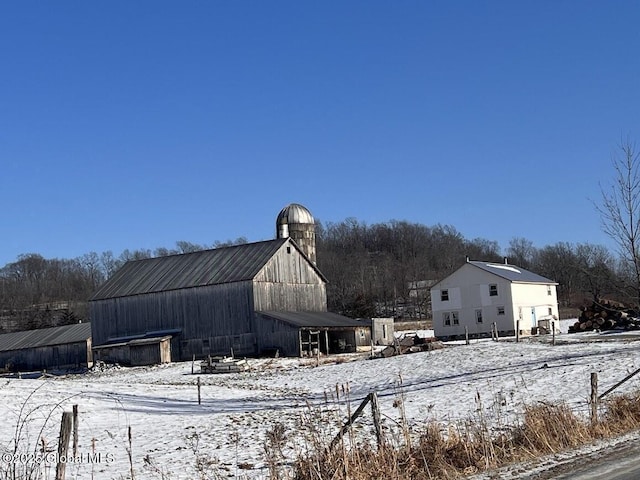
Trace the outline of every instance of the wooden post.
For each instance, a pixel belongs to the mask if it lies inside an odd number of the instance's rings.
[[[73,412],[63,412],[62,416],[58,447],[58,452],[55,480],[64,480],[66,468],[66,458],[72,429],[73,419]]]
[[[193,354],[192,358],[191,371],[192,376],[194,373],[195,355],[196,354]]]
[[[73,458],[77,457],[78,445],[78,404],[73,405],[72,411],[73,415],[73,441],[72,445]]]
[[[469,337],[468,327],[469,326],[465,325],[465,341],[466,345],[468,345],[470,344]]]
[[[552,345],[555,346],[555,321],[553,321],[551,322],[552,334]]]
[[[197,378],[197,386],[198,400],[198,404],[201,405],[201,381],[199,375]]]
[[[373,420],[376,434],[377,444],[379,449],[384,446],[384,437],[383,432],[380,421],[380,412],[377,394],[376,392],[371,392],[370,397]]]
[[[590,404],[591,410],[591,422],[592,426],[596,424],[598,420],[597,416],[598,396],[597,392],[598,388],[598,377],[597,372],[591,372],[591,389]]]
[[[520,332],[520,319],[516,320],[516,340],[517,344],[519,342]]]
[[[497,327],[497,323],[495,321],[493,324],[494,333],[495,337],[495,341],[498,342],[499,340],[499,336]]]
[[[302,331],[300,328],[299,333],[299,347],[300,357],[304,356],[303,355],[302,335]]]
[[[370,392],[365,398],[348,420],[343,426],[338,434],[329,445],[328,450],[332,451],[335,446],[343,436],[349,428],[362,413],[365,407],[369,401],[371,401],[372,394]]]
[[[127,450],[130,468],[130,476],[131,480],[135,480],[133,464],[132,443],[132,430],[130,424],[128,427],[128,446]]]
[[[230,350],[231,357],[232,359],[235,358],[234,355],[234,351],[232,346]]]

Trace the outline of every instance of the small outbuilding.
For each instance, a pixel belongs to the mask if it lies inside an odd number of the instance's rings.
[[[520,334],[537,333],[539,322],[552,319],[558,319],[557,283],[549,279],[517,266],[509,264],[505,258],[505,263],[495,263],[469,260],[454,272],[434,285],[430,290],[432,304],[433,326],[435,336],[442,339],[461,338],[468,332],[470,337],[490,336],[494,323],[499,335],[514,335],[519,324]]]
[[[90,322],[77,324],[9,333],[0,335],[0,367],[6,371],[31,371],[69,369],[74,369],[92,366],[91,331]]]

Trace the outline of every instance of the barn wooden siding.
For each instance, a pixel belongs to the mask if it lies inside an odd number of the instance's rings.
[[[79,342],[50,346],[43,346],[10,351],[6,351],[0,352],[0,365],[8,371],[34,371],[60,369],[71,369],[91,366],[92,362],[91,343],[90,339]]]
[[[127,366],[138,366],[167,363],[171,362],[171,337],[167,336],[168,337],[134,340],[124,343],[120,343],[96,348],[96,360],[103,361],[109,363],[116,363]]]
[[[260,339],[259,346],[259,353],[278,350],[280,356],[300,356],[300,351],[299,328],[290,324],[274,318],[257,313],[256,316],[256,336]]]
[[[149,332],[177,329],[181,331],[178,339],[180,351],[174,352],[174,360],[189,360],[193,354],[199,356],[204,355],[203,341],[208,340],[210,344],[208,353],[215,354],[228,353],[235,337],[241,337],[251,333],[253,305],[252,286],[250,281],[207,286],[95,301],[91,302],[91,317],[94,321],[94,344],[101,345],[115,339],[147,334]],[[246,341],[242,341],[238,348],[247,354],[248,346]],[[255,349],[254,341],[250,340],[252,353]]]
[[[287,242],[277,251],[253,279],[254,308],[258,311],[312,311],[317,312],[326,311],[327,307],[325,280],[316,267],[306,259],[295,246]]]

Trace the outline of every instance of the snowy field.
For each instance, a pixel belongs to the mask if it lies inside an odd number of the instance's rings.
[[[208,478],[267,478],[263,452],[265,433],[277,423],[285,425],[288,448],[301,444],[299,428],[301,420],[320,416],[329,435],[335,435],[346,414],[347,401],[353,411],[370,391],[378,392],[383,422],[390,438],[402,415],[398,400],[402,398],[407,421],[417,429],[430,420],[456,424],[482,415],[505,422],[519,414],[523,405],[538,402],[565,402],[580,413],[587,414],[591,372],[598,372],[601,392],[640,366],[640,341],[634,336],[583,333],[557,336],[557,346],[550,345],[551,336],[527,338],[520,342],[483,340],[446,344],[444,349],[373,360],[362,354],[324,358],[319,366],[311,359],[250,359],[251,371],[237,374],[200,375],[197,363],[193,375],[191,362],[149,367],[115,368],[78,375],[41,378],[0,378],[2,389],[0,442],[7,449],[1,459],[6,469],[18,437],[18,453],[32,452],[57,443],[61,413],[78,404],[79,462],[67,465],[67,478],[90,479],[130,479],[132,468],[135,478],[199,479],[198,459],[207,458]],[[359,433],[366,436],[372,431],[370,412],[357,422]],[[42,478],[54,478],[54,467],[47,457]],[[633,379],[619,390],[636,389],[640,380]],[[201,380],[201,405],[198,405],[197,378]]]

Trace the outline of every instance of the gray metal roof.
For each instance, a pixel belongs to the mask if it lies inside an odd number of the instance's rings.
[[[315,224],[315,221],[312,215],[308,209],[302,205],[296,203],[292,203],[281,210],[276,219],[276,225],[289,224]]]
[[[554,281],[522,268],[506,263],[495,263],[476,261],[469,261],[469,263],[485,271],[489,272],[512,282],[525,283],[558,284]]]
[[[300,253],[304,255],[294,242],[287,238],[272,240],[175,255],[133,261],[129,261],[98,289],[90,300],[98,300],[157,292],[249,280],[253,279],[284,243],[291,242]],[[312,263],[315,269],[322,275]]]
[[[276,319],[297,327],[310,328],[328,328],[351,327],[371,327],[371,321],[364,319],[354,319],[330,312],[288,312],[260,311],[259,314]]]
[[[9,333],[0,335],[0,351],[9,351],[48,346],[76,343],[85,341],[91,337],[91,323],[83,323],[70,325]]]

